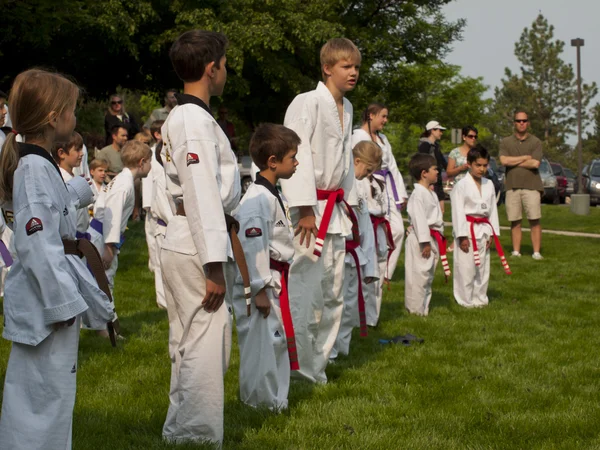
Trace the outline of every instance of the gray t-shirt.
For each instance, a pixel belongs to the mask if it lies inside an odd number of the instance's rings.
[[[109,164],[108,172],[120,173],[123,169],[123,164],[120,152],[114,149],[113,145],[108,145],[97,152],[96,159],[102,159],[106,160]]]

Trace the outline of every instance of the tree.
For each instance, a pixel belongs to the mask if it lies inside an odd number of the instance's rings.
[[[559,40],[554,40],[554,28],[540,13],[530,28],[524,28],[519,41],[515,45],[515,54],[521,65],[519,74],[514,74],[507,67],[501,88],[495,88],[495,98],[488,125],[499,136],[511,134],[514,109],[524,108],[529,115],[532,132],[544,141],[545,149],[552,158],[564,159],[570,150],[566,143],[566,137],[573,133],[576,122],[577,88],[576,81],[572,66],[561,59],[565,43]],[[596,83],[582,85],[582,107],[585,112],[598,90]],[[584,113],[584,126],[586,121]]]

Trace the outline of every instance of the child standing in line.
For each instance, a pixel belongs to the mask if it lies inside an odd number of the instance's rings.
[[[490,270],[490,254],[489,249],[493,237],[504,269],[507,274],[511,273],[498,238],[500,233],[495,190],[492,182],[486,178],[489,161],[489,154],[486,149],[478,145],[470,150],[467,155],[467,164],[470,170],[453,188],[451,195],[453,232],[455,240],[455,248],[460,249],[454,253],[454,280],[453,287],[455,299],[459,305],[466,307],[482,307],[488,304],[487,290],[489,282]]]
[[[109,165],[108,162],[102,159],[94,159],[89,165],[91,179],[92,179],[91,187],[94,194],[94,200],[96,200],[99,194],[104,187],[108,169]]]
[[[346,201],[351,205],[357,205],[351,140],[352,128],[352,106],[344,95],[355,88],[358,78],[361,55],[357,47],[347,38],[330,39],[322,48],[320,56],[324,83],[320,81],[315,90],[298,95],[289,106],[283,124],[297,133],[301,140],[297,157],[299,164],[297,172],[291,179],[281,181],[283,192],[289,203],[296,236],[294,243],[296,255],[290,269],[290,301],[295,327],[300,369],[293,374],[313,382],[327,383],[325,370],[340,327],[343,305],[343,280],[346,237],[352,236],[352,225],[341,202]]]
[[[442,256],[446,277],[448,274],[446,256],[446,242],[443,236],[443,216],[437,195],[430,187],[436,183],[439,173],[435,158],[428,154],[418,153],[413,156],[409,163],[409,170],[414,179],[418,180],[409,199],[407,207],[410,223],[412,227],[406,240],[405,251],[405,307],[409,313],[425,316],[429,314],[429,306],[432,294],[432,283],[439,256]]]
[[[344,307],[339,332],[333,349],[330,356],[330,360],[335,359],[338,354],[348,355],[353,328],[359,326],[361,336],[367,336],[366,301],[366,286],[375,282],[379,279],[379,270],[375,256],[375,239],[368,209],[369,186],[368,177],[380,167],[382,159],[382,149],[372,141],[361,141],[353,147],[354,167],[358,204],[352,207],[352,211],[356,219],[356,229],[351,239],[346,239],[346,251],[344,277]]]
[[[287,205],[277,190],[276,185],[279,179],[289,179],[295,173],[298,163],[296,159],[297,150],[300,140],[296,133],[280,125],[263,124],[256,129],[250,142],[249,151],[254,163],[260,170],[254,183],[250,186],[233,214],[240,224],[240,240],[248,262],[254,304],[248,317],[242,278],[238,272],[233,293],[233,301],[240,351],[240,397],[243,402],[255,407],[263,405],[277,411],[287,408],[290,379],[290,371],[298,368],[297,355],[287,287],[289,267],[294,255],[293,229],[288,219]]]
[[[73,132],[68,142],[58,142],[54,144],[52,151],[52,155],[59,167],[64,181],[68,182],[75,177],[75,170],[80,167],[83,156],[83,139],[79,133]],[[85,238],[89,223],[89,214],[87,208],[81,208],[77,210],[77,238]]]

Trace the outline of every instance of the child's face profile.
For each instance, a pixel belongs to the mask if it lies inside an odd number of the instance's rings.
[[[434,184],[437,180],[438,179],[439,171],[437,165],[434,165],[429,168],[426,172],[424,171],[422,176],[429,185],[430,185]]]
[[[104,183],[106,176],[107,167],[101,166],[94,169],[90,170],[90,173],[94,181],[101,184]]]
[[[276,174],[278,178],[285,179],[289,179],[296,172],[296,168],[299,163],[296,158],[297,152],[297,148],[293,148],[287,152],[282,161],[276,161]]]
[[[375,170],[373,166],[363,161],[359,158],[355,158],[355,178],[359,181],[371,175]]]
[[[340,92],[347,92],[353,90],[355,87],[359,77],[359,73],[360,63],[351,59],[341,59],[332,66],[325,65],[324,68],[325,74],[328,75],[328,82],[332,83]]]
[[[472,177],[478,180],[485,176],[487,173],[489,162],[489,160],[482,158],[478,158],[473,162],[468,164],[470,173]]]
[[[68,153],[62,150],[62,165],[64,165],[71,169],[78,167],[81,163],[83,155],[83,148],[79,149],[75,147],[68,148]]]

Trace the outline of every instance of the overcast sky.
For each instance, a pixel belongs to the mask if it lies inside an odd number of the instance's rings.
[[[519,70],[519,65],[514,53],[514,47],[525,27],[530,27],[540,11],[554,28],[554,38],[566,42],[562,58],[576,70],[576,49],[570,45],[571,39],[580,37],[586,41],[581,51],[582,77],[585,83],[593,81],[600,85],[600,0],[456,0],[444,7],[445,16],[452,21],[462,17],[468,20],[463,33],[463,40],[454,44],[453,49],[446,59],[447,62],[461,66],[463,75],[474,77],[483,77],[485,84],[490,86],[488,96],[493,96],[493,87],[499,86],[504,75],[504,68],[508,67],[514,72]]]

